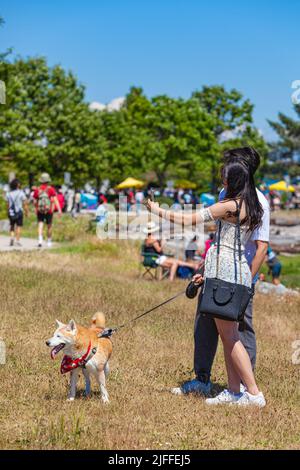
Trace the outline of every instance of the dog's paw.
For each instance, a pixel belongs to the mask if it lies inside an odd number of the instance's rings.
[[[109,404],[110,403],[109,398],[104,396],[103,398],[102,396],[102,402],[105,404]]]

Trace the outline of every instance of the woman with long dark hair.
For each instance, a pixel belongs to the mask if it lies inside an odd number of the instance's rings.
[[[244,254],[244,247],[255,229],[261,225],[263,210],[258,198],[251,169],[242,161],[234,161],[224,165],[221,172],[226,195],[223,200],[209,207],[193,213],[187,214],[177,213],[160,208],[158,204],[149,200],[147,204],[148,210],[160,217],[185,226],[198,224],[214,220],[221,220],[220,239],[221,248],[219,257],[218,278],[234,284],[236,273],[241,281],[240,283],[248,287],[252,287],[252,275]],[[215,317],[216,326],[223,343],[225,361],[228,378],[228,388],[222,392],[216,397],[207,399],[206,403],[211,405],[216,404],[228,403],[242,405],[254,405],[262,407],[266,404],[263,393],[259,391],[253,373],[249,356],[239,339],[238,326],[236,322],[222,320]],[[214,244],[208,251],[205,261],[204,277],[211,278],[216,278],[217,254],[217,248]],[[237,203],[240,211],[242,258],[241,263],[234,263],[235,235],[238,213]],[[242,382],[246,388],[241,394],[240,388]],[[203,280],[198,275],[198,282]]]

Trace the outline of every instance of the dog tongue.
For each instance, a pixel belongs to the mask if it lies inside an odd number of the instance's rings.
[[[63,342],[62,344],[60,344],[52,349],[51,352],[51,357],[53,360],[58,353],[64,346]]]

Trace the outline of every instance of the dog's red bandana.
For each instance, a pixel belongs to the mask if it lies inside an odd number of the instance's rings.
[[[60,370],[62,374],[69,372],[74,369],[78,368],[79,367],[85,367],[86,364],[96,352],[96,348],[91,349],[91,342],[89,342],[89,345],[87,350],[85,354],[82,356],[73,360],[71,356],[64,355],[61,365],[61,369]],[[90,352],[92,353],[90,356]]]

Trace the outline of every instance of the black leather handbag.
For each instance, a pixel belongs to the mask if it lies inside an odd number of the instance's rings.
[[[235,229],[235,236],[233,253],[235,272],[235,282],[233,283],[218,279],[220,248],[220,239],[222,223],[220,219],[218,224],[217,247],[217,255],[216,278],[206,278],[200,296],[199,311],[202,314],[229,321],[242,322],[246,308],[253,294],[252,288],[242,284],[242,280],[241,261],[242,257],[240,227],[240,208],[235,200],[237,207],[237,223]],[[236,243],[238,244],[238,256],[240,279],[240,284],[237,280]]]

